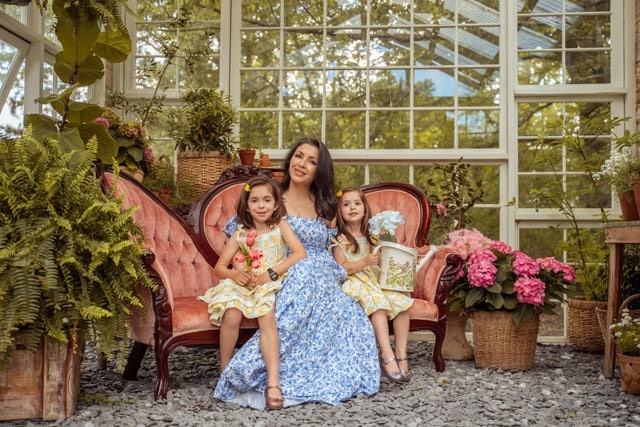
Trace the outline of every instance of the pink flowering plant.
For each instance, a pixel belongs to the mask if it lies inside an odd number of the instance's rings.
[[[126,166],[134,170],[141,169],[147,174],[150,170],[150,164],[153,160],[153,153],[151,147],[148,145],[147,132],[144,126],[138,120],[125,121],[114,111],[110,108],[106,108],[101,117],[95,118],[94,123],[103,125],[118,145],[118,150],[116,161],[119,165]]]
[[[507,243],[490,239],[475,229],[460,229],[448,233],[449,246],[463,258],[463,267],[452,287],[449,305],[450,311],[500,310],[513,312],[515,324],[522,323],[537,311],[552,314],[556,304],[563,302],[575,281],[575,272],[571,266],[552,257],[534,259],[523,252],[511,248]]]

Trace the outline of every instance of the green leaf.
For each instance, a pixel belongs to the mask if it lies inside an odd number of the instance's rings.
[[[113,160],[117,155],[118,151],[118,145],[102,124],[86,123],[78,126],[78,129],[84,141],[89,141],[94,135],[97,139],[97,159],[101,162],[107,164],[111,164]]]
[[[56,62],[54,65],[54,70],[61,80],[69,84],[76,83],[82,86],[87,86],[93,84],[104,75],[104,65],[102,61],[98,56],[91,54],[81,63],[77,63],[69,62],[63,59],[63,52],[59,52],[56,56]]]
[[[486,293],[485,298],[486,302],[490,304],[493,308],[498,309],[504,308],[503,307],[504,303],[504,299],[502,295],[499,293]]]
[[[94,104],[82,102],[70,101],[68,105],[68,110],[67,121],[73,125],[78,125],[86,123],[92,123],[95,118],[100,117],[104,110],[102,107]]]
[[[68,127],[59,133],[58,140],[61,151],[67,153],[76,150],[85,150],[85,144],[77,128],[73,127]]]
[[[96,44],[100,30],[97,19],[88,19],[88,17],[77,17],[76,19],[59,16],[56,26],[56,34],[63,48],[61,53],[65,63],[72,64],[79,64],[85,61]]]
[[[482,299],[486,291],[482,288],[474,287],[469,290],[465,299],[465,307],[472,307]]]
[[[114,27],[99,34],[95,48],[95,53],[110,62],[115,63],[123,62],[128,56],[131,51],[131,40],[118,32]]]

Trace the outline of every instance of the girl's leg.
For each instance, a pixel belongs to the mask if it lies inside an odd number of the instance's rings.
[[[225,311],[221,322],[220,331],[220,341],[219,345],[220,361],[220,372],[224,371],[231,359],[238,340],[240,325],[243,316],[241,311],[235,308],[230,308]]]
[[[395,375],[400,373],[399,367],[395,359],[395,356],[390,343],[388,323],[387,315],[385,310],[380,309],[371,314],[370,318],[378,344],[380,348],[382,370],[386,377],[394,381],[398,381],[400,379],[400,375]]]
[[[280,388],[279,371],[279,340],[274,311],[272,311],[257,319],[260,331],[259,342],[267,373],[267,388],[265,391],[265,397],[267,405],[270,409],[278,409],[282,407],[283,400]]]
[[[410,320],[409,311],[407,310],[397,315],[393,320],[395,352],[400,369],[406,374],[409,374],[409,364],[407,358],[407,349]]]

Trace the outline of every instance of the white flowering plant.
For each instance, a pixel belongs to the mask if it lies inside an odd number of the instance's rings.
[[[394,242],[396,241],[395,236],[395,231],[398,225],[404,224],[404,217],[397,211],[393,211],[389,210],[387,211],[383,211],[375,215],[369,219],[369,228],[370,234],[378,240],[384,240]]]
[[[624,308],[622,311],[622,316],[620,322],[610,325],[616,345],[621,349],[623,354],[630,356],[640,356],[640,318],[633,318],[628,308]]]
[[[600,171],[594,174],[594,180],[601,181],[610,184],[617,196],[623,198],[629,198],[634,186],[640,183],[640,161],[637,156],[636,149],[629,146],[624,146],[619,150],[612,153],[609,159],[605,160],[602,165]]]

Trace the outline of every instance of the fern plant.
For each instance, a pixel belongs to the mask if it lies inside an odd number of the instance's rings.
[[[110,361],[117,355],[118,366],[122,368],[126,352],[128,323],[131,307],[142,307],[140,290],[144,286],[151,288],[155,286],[144,268],[141,231],[132,218],[134,210],[122,210],[122,201],[113,194],[104,193],[92,171],[96,156],[96,141],[90,142],[87,148],[63,153],[55,140],[38,141],[28,129],[20,138],[0,144],[0,370],[5,366],[17,338],[23,347],[32,351],[39,346],[44,336],[60,342],[67,342],[71,333],[94,342]]]

